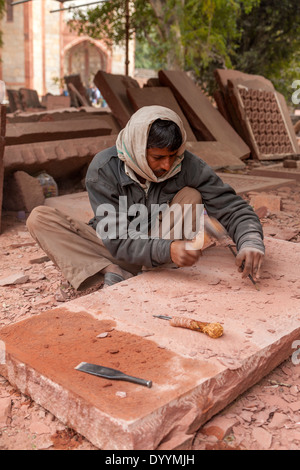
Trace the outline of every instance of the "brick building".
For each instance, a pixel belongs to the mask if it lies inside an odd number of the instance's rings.
[[[3,46],[1,52],[0,77],[6,84],[6,88],[17,89],[23,87],[37,90],[40,96],[50,93],[55,94],[60,94],[59,79],[67,75],[80,73],[83,83],[87,86],[91,83],[95,74],[99,69],[112,73],[125,74],[125,49],[120,47],[108,48],[104,42],[85,36],[80,36],[68,28],[67,23],[72,13],[66,9],[66,4],[56,0],[33,0],[16,4],[17,0],[7,0],[6,12],[1,22],[1,28],[3,35]],[[132,75],[134,68],[134,48],[131,42],[129,49],[130,57],[129,74]],[[91,2],[90,0],[72,0],[71,5],[81,5]]]

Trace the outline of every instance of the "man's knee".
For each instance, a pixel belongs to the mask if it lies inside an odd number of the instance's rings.
[[[30,233],[31,233],[35,232],[37,228],[42,226],[49,217],[49,212],[50,212],[54,209],[47,206],[36,206],[31,212],[26,222],[27,227]]]
[[[187,186],[183,188],[174,196],[172,203],[187,204],[202,204],[202,198],[201,194],[197,189],[190,187]]]

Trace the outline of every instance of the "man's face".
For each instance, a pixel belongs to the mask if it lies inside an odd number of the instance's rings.
[[[157,177],[161,177],[165,175],[169,171],[173,164],[177,156],[178,150],[171,150],[167,148],[149,148],[146,155],[147,161],[149,166],[155,175]]]

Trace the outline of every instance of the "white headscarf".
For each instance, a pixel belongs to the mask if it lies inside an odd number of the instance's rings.
[[[148,181],[157,182],[163,181],[173,176],[181,170],[181,163],[183,159],[183,154],[185,149],[186,133],[180,118],[175,112],[165,107],[156,106],[147,106],[140,109],[132,115],[125,128],[121,130],[117,138],[116,145],[119,158],[130,168],[137,174]],[[167,120],[175,122],[179,126],[182,136],[182,144],[178,150],[178,154],[170,170],[163,177],[156,177],[148,164],[146,156],[147,150],[147,142],[151,124],[158,119]]]

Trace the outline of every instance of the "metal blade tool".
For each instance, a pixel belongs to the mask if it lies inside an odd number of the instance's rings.
[[[121,380],[126,381],[151,388],[152,386],[152,381],[147,380],[128,375],[118,370],[98,365],[85,362],[82,362],[76,366],[75,369],[89,374],[108,379],[117,380]]]
[[[207,216],[205,216],[204,229],[205,231],[208,235],[213,237],[219,241],[224,241],[227,237],[227,233],[222,225],[215,219],[213,219]],[[251,275],[249,273],[248,277],[252,283],[258,291],[260,290],[256,282]],[[236,258],[237,254],[234,250],[232,246],[228,243],[226,246],[227,246]],[[242,271],[244,268],[244,261],[241,266]]]

